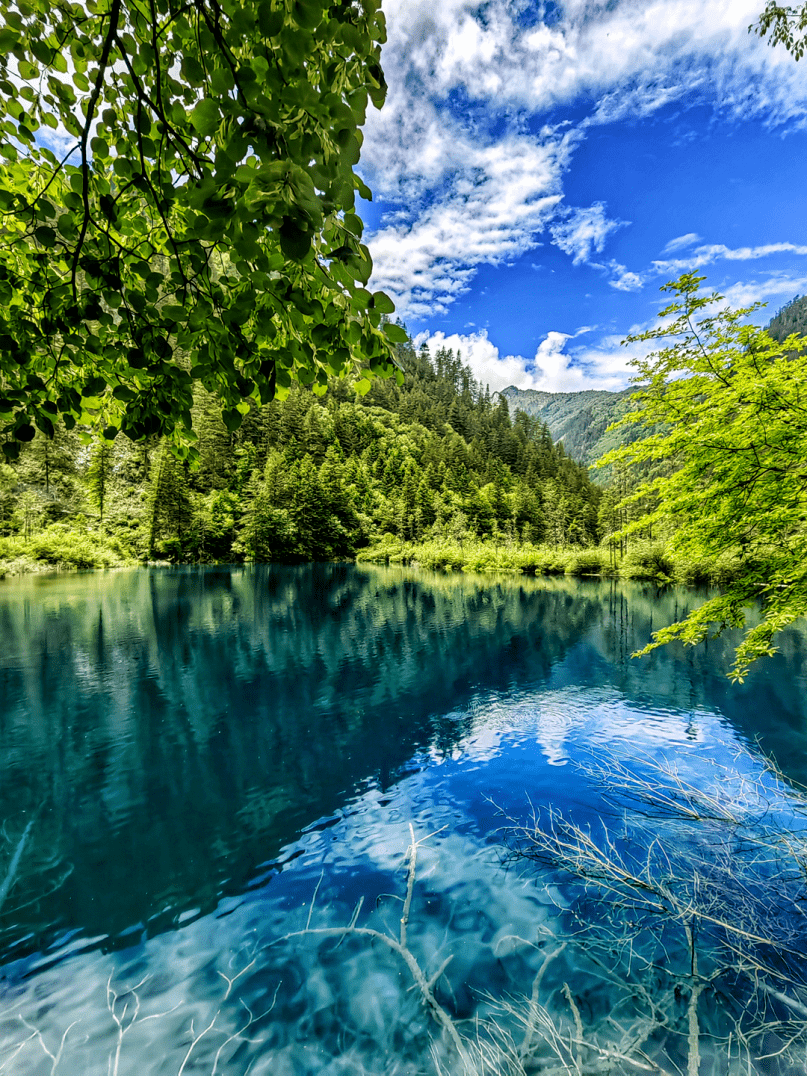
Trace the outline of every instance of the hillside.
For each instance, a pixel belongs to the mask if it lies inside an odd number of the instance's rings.
[[[555,393],[520,389],[510,385],[502,391],[512,413],[520,410],[546,424],[554,443],[562,443],[566,454],[577,462],[590,465],[619,443],[619,436],[614,432],[606,434],[607,427],[623,415],[628,407],[632,389],[615,392],[596,390],[566,393]],[[779,342],[792,333],[807,334],[807,296],[797,296],[778,311],[768,325],[768,332]]]
[[[796,296],[793,300],[779,310],[769,324],[768,331],[776,340],[780,342],[792,333],[807,334],[807,296]]]
[[[199,391],[193,407],[200,465],[192,470],[156,439],[135,444],[122,437],[93,443],[87,432],[59,428],[52,441],[38,433],[13,465],[0,467],[0,561],[24,557],[86,566],[127,557],[159,558],[178,562],[332,558],[348,556],[386,536],[409,541],[443,538],[587,545],[597,541],[600,493],[585,471],[555,447],[544,423],[522,413],[511,418],[506,400],[492,399],[452,351],[416,352],[409,344],[398,347],[407,374],[403,386],[392,379],[374,381],[365,395],[351,381],[335,380],[324,397],[296,385],[285,398],[251,410],[237,431],[227,430],[217,400]],[[89,530],[101,553],[87,547]]]
[[[551,393],[532,390],[520,390],[512,385],[502,391],[512,412],[520,410],[546,424],[554,442],[561,442],[567,454],[576,461],[589,465],[618,444],[618,435],[613,433],[606,434],[607,427],[624,414],[629,404],[631,389],[618,392],[592,390],[568,393]]]

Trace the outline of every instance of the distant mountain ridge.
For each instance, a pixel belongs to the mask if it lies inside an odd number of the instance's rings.
[[[567,455],[576,461],[590,465],[621,442],[618,433],[606,433],[607,427],[618,420],[627,410],[632,389],[615,392],[600,390],[588,390],[566,393],[552,393],[533,390],[522,390],[510,385],[500,393],[506,398],[511,412],[519,409],[547,424],[553,442],[561,441]]]
[[[523,390],[510,385],[500,393],[507,399],[512,414],[517,408],[545,423],[554,442],[562,442],[566,454],[577,462],[590,465],[620,443],[622,439],[617,432],[606,433],[607,427],[618,420],[627,411],[632,388],[616,392],[601,390],[587,390],[565,393],[553,393],[534,390]],[[794,332],[807,336],[807,296],[797,296],[776,313],[767,327],[770,334],[779,341]]]

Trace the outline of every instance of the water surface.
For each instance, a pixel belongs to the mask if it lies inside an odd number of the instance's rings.
[[[644,1017],[626,1009],[622,1036],[601,1030],[619,987],[595,983],[590,958],[602,936],[575,950],[573,920],[583,914],[618,936],[618,967],[627,937],[593,893],[547,863],[512,858],[512,829],[551,809],[603,840],[603,818],[625,856],[644,853],[665,825],[669,845],[700,864],[702,843],[728,841],[726,820],[662,818],[613,794],[619,774],[659,784],[658,769],[732,806],[732,856],[745,855],[741,815],[799,834],[800,794],[764,769],[774,756],[789,781],[807,778],[805,634],[786,632],[779,653],[737,687],[726,680],[734,636],[698,649],[668,648],[639,661],[629,657],[655,630],[701,600],[695,592],[628,583],[450,575],[350,565],[124,571],[27,578],[0,583],[0,944],[6,1015],[0,1025],[0,1072],[50,1073],[67,1027],[57,1073],[253,1073],[460,1072],[468,1065],[429,1011],[398,952],[368,935],[342,938],[310,933],[351,923],[368,930],[389,931],[399,940],[410,826],[420,844],[406,941],[428,976],[453,957],[434,987],[437,1002],[466,1037],[471,1019],[495,1021],[493,1072],[550,1070],[551,1064],[598,1072],[619,1043],[636,1062],[686,1067],[686,983],[660,983],[665,1013],[640,1045],[621,1041]],[[735,1071],[723,1010],[748,994],[741,969],[717,977],[700,1004],[714,1042],[702,1047],[702,1072]],[[636,942],[654,969],[686,962],[684,923],[668,910]],[[735,1052],[738,1071],[785,1072],[760,1038]],[[598,1047],[553,1046],[578,1020],[597,1037]],[[757,916],[773,867],[742,881]],[[525,1044],[525,1018],[540,1049]]]

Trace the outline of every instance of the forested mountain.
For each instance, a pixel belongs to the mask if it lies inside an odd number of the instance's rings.
[[[562,443],[565,451],[574,460],[590,465],[617,446],[629,431],[623,430],[606,433],[607,427],[621,418],[628,408],[632,388],[617,392],[595,390],[567,393],[554,393],[520,389],[510,386],[501,391],[513,412],[519,409],[544,423],[554,441]],[[807,296],[797,296],[778,311],[767,327],[769,333],[779,342],[792,333],[807,334]],[[595,480],[598,476],[596,471],[592,473]]]
[[[797,296],[779,310],[769,324],[768,331],[776,340],[780,342],[792,333],[807,334],[807,296]]]
[[[491,398],[452,351],[417,352],[408,344],[399,348],[406,375],[403,387],[391,379],[368,383],[334,379],[327,393],[319,397],[309,388],[294,386],[286,399],[252,409],[236,432],[228,431],[215,398],[198,391],[192,420],[198,436],[199,466],[193,471],[157,439],[136,444],[124,438],[93,442],[82,431],[60,429],[52,441],[38,434],[13,466],[4,466],[0,483],[0,527],[5,535],[22,534],[32,541],[55,523],[67,531],[95,530],[134,556],[180,560],[257,560],[346,556],[386,533],[413,540],[434,536],[504,536],[515,540],[584,545],[597,542],[600,491],[590,483],[586,469],[573,462],[553,440],[545,423],[522,412],[512,418],[506,398]]]
[[[627,410],[632,389],[616,392],[590,390],[568,393],[553,393],[519,389],[510,385],[502,393],[513,411],[519,409],[546,424],[553,441],[562,442],[565,451],[573,459],[589,465],[620,443],[620,433],[606,433],[607,427],[618,420]]]

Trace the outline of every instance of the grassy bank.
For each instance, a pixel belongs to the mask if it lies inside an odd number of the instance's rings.
[[[505,572],[582,577],[645,579],[660,582],[719,585],[729,583],[737,576],[739,565],[733,560],[693,562],[671,555],[661,543],[635,542],[623,558],[606,547],[555,547],[475,538],[461,541],[445,538],[437,538],[422,542],[412,542],[387,534],[382,539],[359,551],[356,559],[360,562],[412,565],[428,569],[473,572]],[[142,563],[142,557],[116,537],[92,529],[76,530],[62,524],[54,524],[29,537],[15,536],[0,538],[0,577],[42,571],[120,567]]]
[[[5,576],[58,569],[84,569],[116,567],[136,563],[136,559],[128,548],[118,539],[93,530],[78,531],[61,524],[54,524],[29,537],[19,535],[0,538],[0,578]]]
[[[413,565],[435,570],[459,570],[473,572],[498,571],[534,574],[563,574],[578,577],[614,577],[694,584],[726,584],[736,577],[740,565],[732,560],[692,562],[671,555],[661,543],[635,542],[623,558],[607,547],[565,548],[474,539],[461,542],[449,539],[436,539],[419,543],[407,542],[388,534],[382,540],[360,551],[356,559],[360,562]]]

